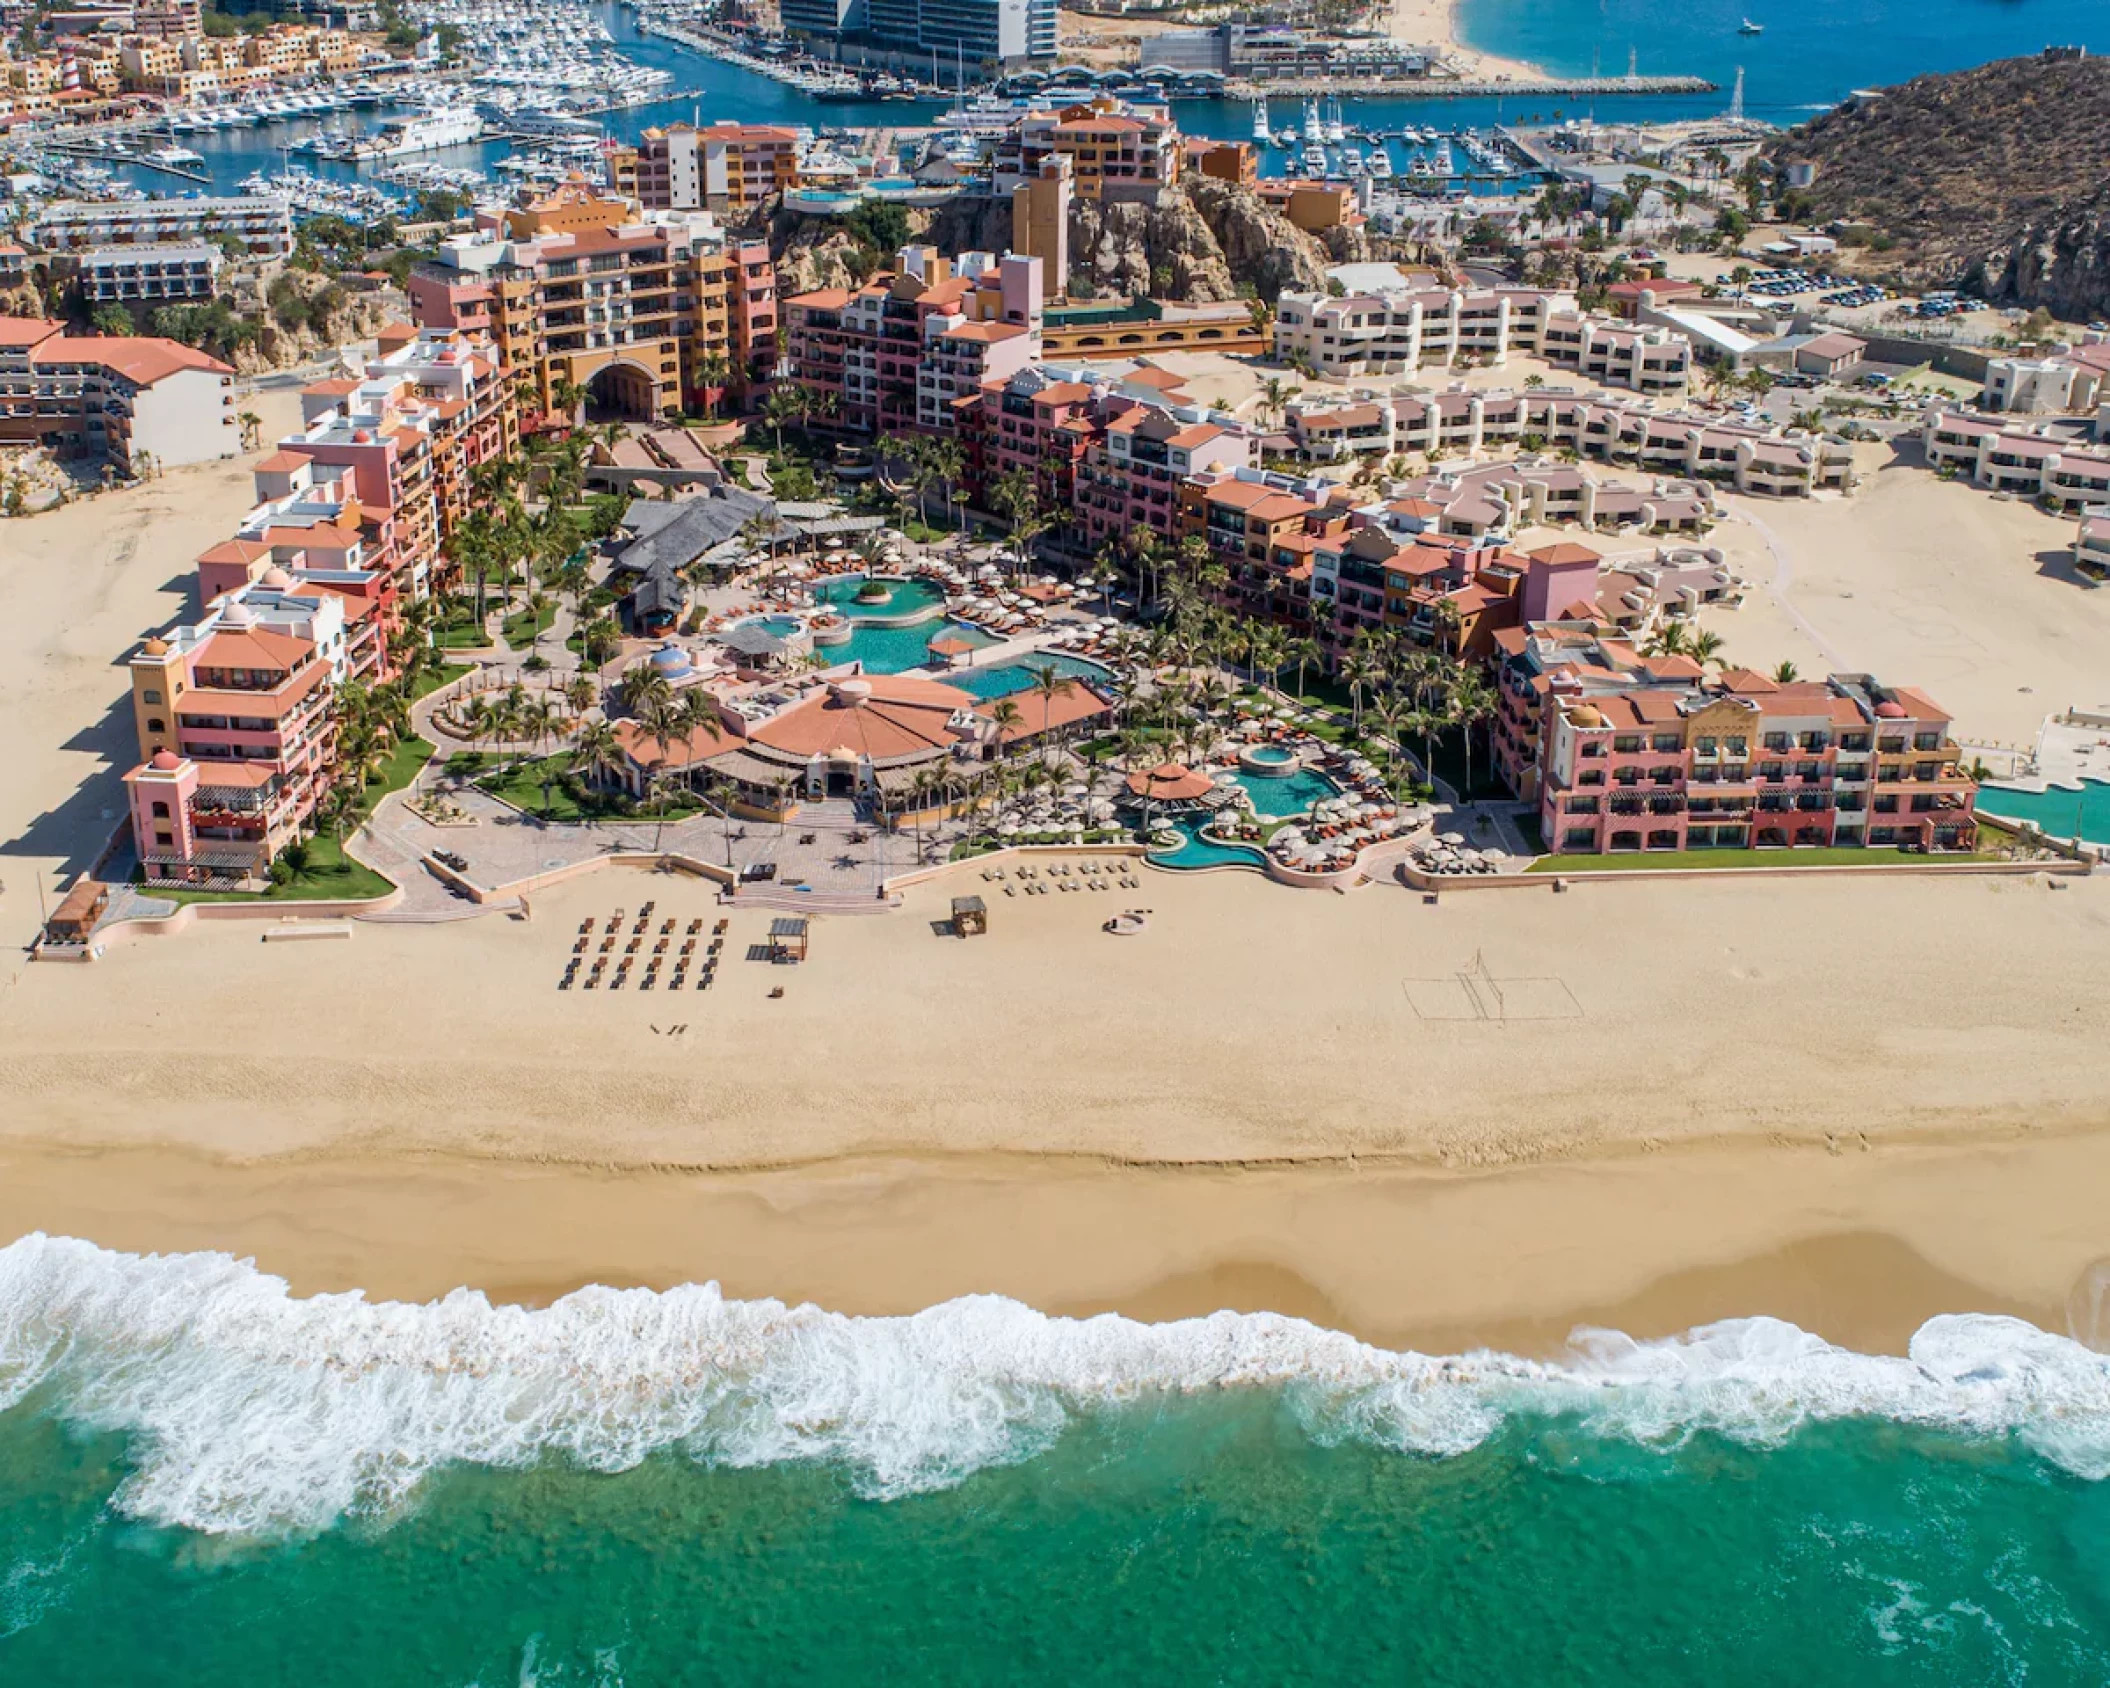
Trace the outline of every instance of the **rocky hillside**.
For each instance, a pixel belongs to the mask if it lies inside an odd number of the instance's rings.
[[[1784,135],[1767,150],[1773,165],[1813,164],[1817,173],[1809,191],[1814,220],[1864,223],[1897,243],[1875,260],[1913,285],[1967,284],[1998,301],[2048,309],[2065,320],[2087,320],[2110,312],[2110,61],[2050,62],[2035,58],[2000,61],[1965,72],[1917,77],[1859,108],[1840,107]]]
[[[1076,201],[1070,218],[1071,290],[1079,296],[1153,295],[1187,303],[1230,299],[1246,281],[1271,303],[1283,289],[1320,289],[1326,265],[1372,256],[1361,231],[1335,230],[1327,242],[1298,229],[1249,191],[1214,179],[1190,177],[1156,207]],[[770,238],[784,292],[850,285],[859,241],[839,220],[780,214],[771,225]],[[910,211],[911,238],[929,240],[943,251],[1005,251],[1012,235],[1008,201],[962,197],[934,212]]]

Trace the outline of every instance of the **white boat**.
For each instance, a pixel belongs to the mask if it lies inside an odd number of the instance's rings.
[[[1302,129],[1303,138],[1308,143],[1321,143],[1324,138],[1324,125],[1319,102],[1315,97],[1305,102]]]
[[[1384,148],[1380,147],[1373,150],[1368,161],[1368,172],[1373,180],[1388,180],[1394,175],[1392,159]]]
[[[436,150],[472,143],[483,135],[484,119],[475,110],[434,108],[411,116],[386,120],[375,140],[375,155],[391,156]]]
[[[1365,169],[1364,155],[1358,147],[1348,146],[1342,150],[1341,165],[1343,173],[1352,178],[1361,176]]]
[[[1323,146],[1315,143],[1306,146],[1303,151],[1302,158],[1305,170],[1322,179],[1328,172],[1328,161],[1326,152]]]
[[[1755,36],[1763,33],[1765,27],[1745,17],[1739,26],[1738,33],[1745,36]]]
[[[1252,137],[1255,144],[1264,146],[1271,143],[1272,133],[1266,99],[1263,94],[1255,103],[1253,116]]]
[[[1346,127],[1341,105],[1337,98],[1329,102],[1325,125],[1325,138],[1328,143],[1334,145],[1341,145],[1346,140]]]
[[[171,144],[151,149],[144,155],[149,162],[167,167],[188,167],[204,164],[203,156],[195,150],[183,146]]]

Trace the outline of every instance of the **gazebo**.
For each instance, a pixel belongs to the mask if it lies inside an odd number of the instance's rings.
[[[954,634],[941,634],[928,641],[927,654],[951,667],[966,658],[970,658],[976,647],[974,643]]]
[[[772,920],[769,932],[769,945],[772,962],[803,962],[808,957],[808,942],[809,922],[805,916],[780,916]]]
[[[964,938],[972,934],[986,935],[988,929],[986,903],[978,894],[952,898],[952,928],[956,936]]]

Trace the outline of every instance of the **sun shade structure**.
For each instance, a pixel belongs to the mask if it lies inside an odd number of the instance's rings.
[[[769,943],[772,961],[802,961],[807,958],[809,923],[805,916],[781,916],[772,920],[769,932]]]
[[[1209,775],[1192,770],[1180,764],[1167,762],[1149,770],[1139,770],[1128,775],[1126,781],[1129,791],[1140,799],[1161,803],[1192,803],[1204,801],[1215,792],[1215,782]]]
[[[978,894],[952,898],[952,927],[955,934],[963,938],[976,933],[986,935],[988,929],[986,903]]]

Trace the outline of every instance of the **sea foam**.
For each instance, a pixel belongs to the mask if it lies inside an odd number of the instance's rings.
[[[2043,1457],[2089,1480],[2110,1476],[2110,1360],[2009,1317],[1951,1315],[1928,1321],[1904,1358],[1854,1354],[1775,1319],[1730,1320],[1658,1343],[1584,1330],[1558,1363],[1487,1353],[1442,1357],[1387,1351],[1287,1316],[1227,1313],[1170,1323],[1054,1318],[999,1296],[966,1297],[905,1317],[859,1317],[722,1296],[714,1283],[668,1291],[584,1289],[540,1310],[496,1305],[466,1290],[427,1304],[371,1303],[356,1294],[295,1298],[283,1281],[226,1255],[135,1256],[37,1233],[0,1249],[0,1411],[29,1398],[82,1429],[126,1432],[134,1467],[116,1501],[137,1517],[212,1533],[295,1534],[402,1507],[426,1473],[455,1461],[515,1467],[553,1455],[593,1470],[622,1471],[663,1450],[726,1467],[823,1460],[846,1469],[861,1492],[882,1500],[942,1487],[1047,1447],[1076,1413],[1155,1395],[1239,1388],[1281,1389],[1311,1435],[1440,1456],[1468,1451],[1514,1415],[1577,1414],[1593,1433],[1654,1444],[1704,1431],[1772,1443],[1809,1421],[1864,1415],[1985,1435],[2015,1434]]]

